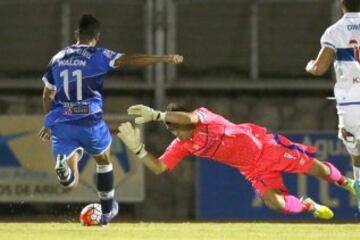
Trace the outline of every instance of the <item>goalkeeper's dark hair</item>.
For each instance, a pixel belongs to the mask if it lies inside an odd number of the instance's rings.
[[[166,110],[168,112],[189,112],[189,110],[185,107],[182,105],[180,105],[175,103],[171,103],[167,105]],[[165,122],[165,124],[170,131],[173,130],[180,128],[185,126],[186,125],[181,125],[173,123],[167,122]]]
[[[182,105],[180,105],[175,103],[171,103],[166,107],[166,111],[172,112],[177,111],[185,112],[189,112],[189,110],[185,107]]]
[[[81,40],[91,40],[96,37],[96,36],[100,31],[100,23],[93,15],[89,14],[83,14],[80,19],[78,23],[78,28],[79,36]]]
[[[348,12],[359,12],[360,10],[360,0],[342,0],[342,3],[345,7]]]

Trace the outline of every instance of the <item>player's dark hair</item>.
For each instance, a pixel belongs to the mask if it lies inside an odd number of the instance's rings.
[[[79,36],[81,40],[90,40],[92,39],[99,33],[100,29],[100,23],[93,15],[89,14],[83,14],[80,19],[78,24],[78,28]]]
[[[342,0],[342,2],[345,7],[347,11],[352,12],[359,12],[360,10],[360,0]]]
[[[176,111],[189,112],[188,109],[187,109],[183,106],[175,103],[171,103],[166,107],[166,111]]]

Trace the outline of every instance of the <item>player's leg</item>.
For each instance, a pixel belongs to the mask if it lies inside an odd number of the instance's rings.
[[[91,127],[89,131],[89,135],[84,146],[86,146],[86,151],[92,155],[96,162],[96,185],[100,201],[102,208],[102,215],[100,223],[104,225],[117,215],[119,210],[118,203],[114,199],[115,190],[114,189],[114,181],[113,166],[111,162],[110,151],[111,140],[111,136],[108,128],[105,123],[102,121]]]
[[[354,183],[354,188],[356,192],[356,194],[358,205],[358,209],[360,212],[360,142],[357,137],[348,131],[344,128],[340,128],[339,131],[339,137],[342,141],[351,157],[352,161],[353,169],[353,174],[355,182]]]
[[[56,160],[55,168],[58,179],[60,184],[64,187],[69,188],[76,187],[79,181],[78,162],[81,158],[83,154],[83,149],[79,145],[73,138],[74,129],[72,125],[67,124],[63,124],[59,123],[52,127],[52,147],[53,155]]]
[[[278,189],[268,189],[270,190],[266,191],[262,197],[262,201],[263,200],[265,205],[273,210],[284,213],[291,214],[296,214],[305,212],[309,212],[312,208],[310,204],[305,204],[302,200],[297,197],[283,192]]]
[[[360,155],[356,156],[355,155],[351,155],[353,166],[353,174],[355,182],[354,181],[354,186],[356,193],[358,208],[359,213],[360,211]],[[359,152],[360,150],[360,144],[358,144]]]
[[[332,211],[327,207],[316,203],[310,199],[301,199],[293,195],[289,194],[282,180],[280,173],[269,173],[262,176],[261,175],[251,181],[253,186],[257,191],[260,195],[266,206],[276,211],[289,214],[297,214],[305,212],[310,212],[316,217],[324,219],[329,219],[333,217]]]
[[[355,181],[351,179],[344,176],[341,173],[334,165],[328,162],[315,159],[312,165],[308,171],[305,173],[308,175],[314,176],[325,180],[335,184],[347,190],[353,194],[355,195],[354,182]]]
[[[360,155],[356,156],[355,155],[351,155],[353,166],[354,180],[359,181],[360,181]],[[360,149],[360,146],[359,147]]]
[[[83,154],[76,151],[68,156],[65,154],[57,154],[57,157],[55,169],[58,177],[59,183],[64,187],[68,188],[72,188],[77,186],[79,181],[79,177],[78,162],[82,155]]]
[[[286,204],[283,195],[287,195],[288,191],[283,182],[282,177],[280,173],[275,171],[273,172],[262,172],[258,174],[253,177],[248,178],[250,181],[253,187],[261,198],[266,206],[276,211],[283,212]]]
[[[101,224],[106,224],[113,218],[117,215],[119,209],[118,204],[114,199],[114,193],[115,195],[114,186],[114,181],[113,166],[110,159],[110,147],[107,148],[104,153],[97,155],[93,155],[94,158],[97,164],[96,167],[96,177],[97,175],[96,181],[97,189],[100,200],[103,216],[102,214]]]
[[[360,180],[360,142],[356,136],[342,127],[342,128],[339,129],[339,137],[342,141],[351,157],[353,166],[354,178],[356,180]],[[357,133],[359,131],[353,130]],[[350,128],[353,129],[355,128]]]
[[[352,183],[350,179],[344,178],[340,171],[331,164],[327,162],[320,162],[313,157],[315,154],[315,150],[313,147],[291,142],[289,139],[279,135],[277,138],[278,147],[274,147],[272,151],[278,152],[276,164],[272,166],[282,172],[306,174],[316,176],[337,184],[351,191],[352,187]],[[305,198],[301,200],[305,204],[311,205],[309,211],[313,211],[313,216],[326,219],[332,218],[333,214],[331,210],[327,207],[314,202],[311,198]]]
[[[261,169],[261,176],[262,180],[254,186],[263,198],[265,203],[270,201],[270,203],[277,199],[277,207],[283,206],[281,212],[293,214],[304,212],[312,212],[316,218],[317,217],[324,219],[330,219],[333,215],[332,211],[327,207],[316,203],[310,199],[301,199],[295,196],[288,194],[287,190],[282,181],[281,172],[296,173],[306,173],[313,164],[315,159],[311,157],[315,153],[315,149],[301,144],[294,143],[285,137],[280,135],[274,135],[274,142],[269,145],[270,147],[265,146],[263,153],[262,162],[265,167]],[[280,196],[274,196],[274,194],[281,194],[284,202],[279,202]],[[280,192],[271,191],[267,193],[267,191],[272,189],[280,190]]]
[[[266,191],[262,197],[262,199],[265,205],[271,209],[275,211],[281,212],[285,212],[286,202],[284,196],[284,195],[280,190],[276,189],[268,189],[270,190]],[[302,208],[301,210],[299,209],[297,209],[293,211],[293,209],[289,209],[289,210],[295,213],[298,212],[302,212]],[[301,208],[301,204],[300,207]]]
[[[278,145],[271,150],[272,151],[279,154],[275,155],[278,160],[272,167],[279,170],[283,172],[292,173],[297,173],[306,174],[318,177],[333,183],[335,183],[351,192],[353,194],[355,193],[354,186],[354,182],[352,179],[344,177],[337,168],[330,163],[324,161],[320,161],[314,158],[315,153],[315,149],[313,147],[291,142],[290,140],[280,135],[275,138],[277,141]]]
[[[358,105],[351,105],[349,106],[337,106],[339,120],[338,124],[339,128],[338,136],[345,146],[352,159],[353,167],[353,174],[355,182],[354,183],[354,187],[356,191],[358,205],[358,209],[360,212],[360,127],[359,125],[360,109]]]

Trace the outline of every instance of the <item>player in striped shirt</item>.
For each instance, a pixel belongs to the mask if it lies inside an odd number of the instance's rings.
[[[320,41],[321,45],[321,49],[316,59],[309,61],[306,67],[306,71],[316,76],[325,74],[328,70],[333,62],[336,75],[336,83],[334,87],[334,93],[337,105],[339,136],[352,158],[355,183],[355,188],[357,193],[358,209],[360,212],[360,12],[360,0],[342,0],[340,5],[344,15],[342,18],[328,28],[322,36]]]

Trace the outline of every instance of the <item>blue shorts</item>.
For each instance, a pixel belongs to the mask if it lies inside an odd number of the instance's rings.
[[[51,127],[52,138],[52,149],[53,155],[55,159],[58,154],[65,154],[68,158],[76,152],[80,152],[80,159],[85,151],[91,155],[95,155],[102,154],[110,146],[111,142],[111,135],[108,128],[106,124],[103,120],[100,120],[95,122],[77,121],[65,122],[61,123],[57,123]]]

